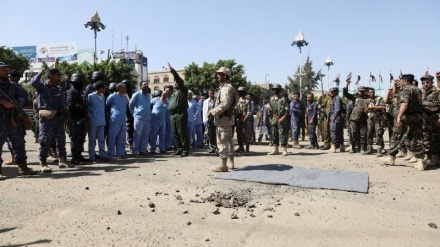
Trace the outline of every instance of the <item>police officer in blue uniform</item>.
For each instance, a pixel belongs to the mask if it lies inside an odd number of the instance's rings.
[[[38,100],[38,105],[40,121],[39,124],[40,127],[39,138],[40,149],[39,147],[40,170],[45,173],[53,171],[48,166],[46,162],[52,139],[55,136],[57,149],[59,160],[59,168],[74,167],[74,164],[67,165],[66,158],[66,149],[65,144],[66,140],[64,124],[65,120],[66,104],[65,96],[61,87],[60,88],[61,77],[60,79],[61,74],[59,70],[55,68],[56,69],[50,69],[47,74],[48,78],[47,82],[43,82],[41,78],[44,72],[44,68],[31,80],[31,84],[37,91],[39,95]]]
[[[332,87],[334,88],[330,88],[329,93],[330,91],[330,96],[332,99],[332,103],[331,105],[328,120],[329,118],[330,131],[331,147],[329,151],[327,152],[331,153],[335,153],[338,148],[340,148],[340,145],[344,145],[341,139],[342,133],[342,122],[343,124],[342,115],[342,100],[340,96],[338,95],[339,91],[338,87]]]
[[[15,83],[11,83],[8,78],[9,66],[1,61],[0,64],[0,181],[7,178],[1,174],[1,166],[3,163],[1,156],[3,145],[8,137],[11,142],[11,146],[15,161],[19,169],[19,175],[35,175],[36,172],[27,167],[27,159],[25,147],[25,142],[22,133],[20,133],[17,122],[22,121],[20,117],[14,119],[13,116],[17,116],[14,112],[17,105],[23,106],[26,99],[22,98],[19,87]]]

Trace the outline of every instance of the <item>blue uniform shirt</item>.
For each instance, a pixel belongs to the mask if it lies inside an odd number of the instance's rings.
[[[335,121],[339,121],[342,113],[342,100],[340,96],[338,95],[336,95],[332,100],[332,104],[330,108],[330,120],[335,119]]]
[[[116,93],[112,93],[108,98],[106,104],[106,106],[110,108],[110,124],[125,124],[126,120],[126,113],[128,101],[127,95],[125,95],[125,94],[121,96]]]
[[[188,101],[188,110],[187,108],[188,116],[188,123],[194,123],[195,121],[195,115],[197,108],[198,105],[196,101],[192,99],[191,99],[189,100]]]
[[[132,115],[134,119],[145,121],[147,121],[151,120],[151,98],[150,94],[143,94],[141,90],[133,94],[129,104],[129,108]]]
[[[161,121],[165,121],[166,115],[167,117],[168,107],[168,101],[167,99],[165,103],[163,103],[160,97],[155,97],[157,98],[152,99],[151,103],[152,105],[152,109],[151,116],[152,120]]]
[[[105,111],[105,95],[103,94],[100,96],[96,94],[96,92],[92,93],[87,96],[88,120],[88,125],[91,126],[105,126],[106,124]]]
[[[314,118],[315,123],[318,119],[317,118],[318,108],[318,104],[315,102],[310,102],[312,103],[308,103],[307,110],[307,120],[310,121],[314,116]]]
[[[48,84],[41,81],[41,73],[40,73],[31,80],[31,85],[37,90],[38,94],[38,109],[56,110],[62,112],[66,109],[65,100],[65,94],[60,86],[53,86]]]
[[[305,108],[304,104],[302,102],[293,100],[290,104],[290,108],[291,120],[296,120],[300,119],[300,115],[304,112]]]

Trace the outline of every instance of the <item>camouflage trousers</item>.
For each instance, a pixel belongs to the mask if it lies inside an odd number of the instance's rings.
[[[249,121],[242,122],[238,121],[237,124],[236,130],[238,143],[240,147],[244,145],[248,145],[251,143],[252,137],[252,133],[250,128]]]
[[[318,127],[320,130],[321,139],[324,143],[324,145],[330,145],[330,128],[328,120],[327,122],[327,117],[320,122]]]
[[[234,157],[233,129],[232,126],[217,126],[216,132],[217,138],[217,143],[218,151],[220,158],[225,158]]]
[[[368,119],[367,124],[368,129],[367,134],[367,144],[371,146],[372,145],[374,144],[374,138],[375,140],[375,144],[378,145],[383,148],[384,146],[384,139],[383,141],[384,130],[387,125],[386,120],[381,116],[376,116],[370,120],[370,118]]]
[[[422,139],[423,141],[422,128],[423,120],[421,115],[413,114],[415,115],[407,115],[403,116],[402,121],[402,126],[399,127],[395,126],[393,128],[393,133],[392,137],[390,141],[390,152],[389,152],[391,156],[396,156],[402,143],[407,139],[408,141],[407,147],[411,146],[412,151],[413,149],[414,155],[418,158],[423,158],[423,146]]]
[[[288,133],[289,129],[285,124],[282,124],[278,125],[271,125],[273,142],[274,146],[277,147],[281,144],[282,147],[287,147],[288,137]]]
[[[436,120],[437,122],[438,116],[434,114],[432,115],[428,115],[424,116],[423,121],[423,147],[425,154],[430,155],[428,156],[436,155],[440,155],[440,127],[439,127],[435,124]]]
[[[365,120],[353,121],[355,120],[350,120],[350,124],[352,145],[361,144],[359,145],[366,146],[367,144],[367,122],[366,124]]]

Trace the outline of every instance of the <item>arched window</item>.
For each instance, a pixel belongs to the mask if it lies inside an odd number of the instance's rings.
[[[164,83],[168,83],[169,81],[169,76],[168,75],[164,75],[163,81]]]
[[[157,76],[154,76],[154,83],[160,83],[160,81],[159,76],[155,75]]]

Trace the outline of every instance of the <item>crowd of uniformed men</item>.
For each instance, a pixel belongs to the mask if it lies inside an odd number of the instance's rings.
[[[273,150],[268,155],[288,155],[288,140],[293,139],[293,149],[300,149],[299,138],[304,139],[307,132],[310,143],[306,148],[326,150],[330,153],[345,152],[343,129],[348,130],[350,153],[373,154],[374,150],[379,158],[388,153],[380,162],[386,165],[394,165],[396,158],[401,157],[419,170],[425,170],[427,166],[440,166],[440,96],[438,87],[434,86],[434,77],[429,75],[421,77],[422,88],[418,88],[418,81],[410,74],[401,75],[387,92],[385,98],[375,95],[375,89],[360,86],[355,94],[348,93],[349,80],[341,93],[349,101],[345,103],[340,96],[338,87],[330,88],[328,95],[315,98],[312,93],[307,93],[305,103],[301,99],[301,95],[297,91],[288,96],[279,84],[273,85],[271,97],[265,96],[259,109],[254,105],[253,95],[240,86],[237,90],[230,83],[231,70],[223,66],[216,72],[219,89],[210,89],[203,98],[193,94],[170,64],[169,69],[176,81],[175,85],[151,91],[147,81],[140,82],[138,92],[133,92],[132,85],[128,79],[118,83],[108,83],[104,73],[97,71],[93,72],[90,84],[86,86],[86,77],[80,73],[74,73],[68,80],[67,90],[60,86],[61,74],[58,69],[43,70],[33,78],[30,83],[36,91],[34,98],[35,122],[33,128],[35,139],[39,144],[38,156],[40,163],[40,172],[53,172],[48,163],[49,156],[58,160],[58,168],[77,168],[84,162],[95,163],[98,159],[104,162],[117,158],[126,159],[126,145],[130,146],[131,155],[139,157],[172,151],[174,156],[187,157],[191,148],[203,148],[207,145],[211,154],[216,153],[222,161],[211,169],[222,173],[234,168],[234,152],[249,152],[250,145],[260,145],[265,136]],[[0,147],[7,141],[12,159],[3,163],[18,165],[19,175],[34,175],[38,172],[28,168],[24,137],[28,126],[27,116],[22,109],[29,99],[28,92],[18,84],[20,74],[10,70],[7,64],[0,61]],[[66,131],[70,138],[71,161],[67,162],[66,141]],[[387,128],[389,135],[389,150],[385,152],[384,133]],[[83,156],[86,134],[88,142],[88,159]],[[238,148],[234,150],[234,131],[237,138]],[[0,171],[0,180],[7,178]],[[439,71],[436,75],[438,83],[440,77]],[[318,146],[318,138],[324,143]],[[46,73],[47,81],[41,80]],[[255,129],[260,130],[257,138]],[[4,161],[0,156],[0,165]]]

